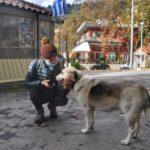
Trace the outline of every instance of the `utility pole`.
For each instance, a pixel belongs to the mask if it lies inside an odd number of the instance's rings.
[[[141,44],[140,57],[140,70],[142,67],[142,51],[143,39],[143,22],[140,23],[141,27]]]
[[[133,67],[133,43],[134,29],[134,0],[132,0],[131,7],[131,35],[130,40],[131,38],[130,45],[130,69],[134,68]]]
[[[68,48],[68,44],[67,31],[67,22],[65,22],[65,47],[66,61],[66,65],[68,68],[69,60]]]
[[[66,32],[65,39],[65,47],[66,59],[66,64],[68,68],[69,61],[68,48],[68,43],[67,34]]]
[[[61,42],[61,38],[60,25],[58,23],[58,37],[59,49],[62,54]]]

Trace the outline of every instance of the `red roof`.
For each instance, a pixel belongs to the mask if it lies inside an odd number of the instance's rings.
[[[16,7],[22,9],[29,10],[33,12],[39,13],[51,16],[51,14],[52,14],[50,10],[48,10],[45,8],[38,5],[36,5],[32,3],[27,2],[23,0],[0,0],[0,4],[3,4],[9,6]]]

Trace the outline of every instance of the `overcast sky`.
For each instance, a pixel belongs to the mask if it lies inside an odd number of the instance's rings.
[[[29,2],[33,3],[43,6],[53,5],[52,4],[54,0],[24,0],[26,1],[30,1]],[[67,3],[71,3],[75,0],[66,0]]]

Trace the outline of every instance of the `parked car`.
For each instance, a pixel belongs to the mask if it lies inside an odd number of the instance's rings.
[[[110,69],[110,66],[108,64],[102,63],[96,63],[90,66],[91,71],[92,70],[99,69],[105,70]]]
[[[125,64],[120,65],[120,70],[129,70],[130,68],[130,64],[129,63],[125,63]]]

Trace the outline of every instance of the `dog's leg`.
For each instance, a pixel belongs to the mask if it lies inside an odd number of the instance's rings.
[[[88,133],[89,129],[90,131],[91,125],[93,122],[91,121],[93,121],[91,108],[84,108],[85,119],[86,125],[85,129],[82,129],[81,132],[84,133]]]
[[[93,127],[95,122],[94,121],[94,108],[92,108],[91,111],[91,124],[90,129],[93,130],[95,128]]]
[[[139,115],[136,114],[138,113],[132,112],[131,111],[127,114],[125,114],[128,125],[129,126],[128,133],[127,137],[123,140],[121,142],[122,144],[127,145],[129,144],[131,139],[134,135],[136,133],[138,133],[138,124],[136,129],[135,127],[136,127],[137,120]]]
[[[123,140],[122,139],[121,144],[126,145],[128,145],[129,144],[131,139],[134,132],[134,128],[130,127],[129,126],[128,133],[127,137]]]
[[[138,133],[140,128],[140,126],[139,119],[135,124],[135,130],[133,134],[132,138],[137,138]]]

